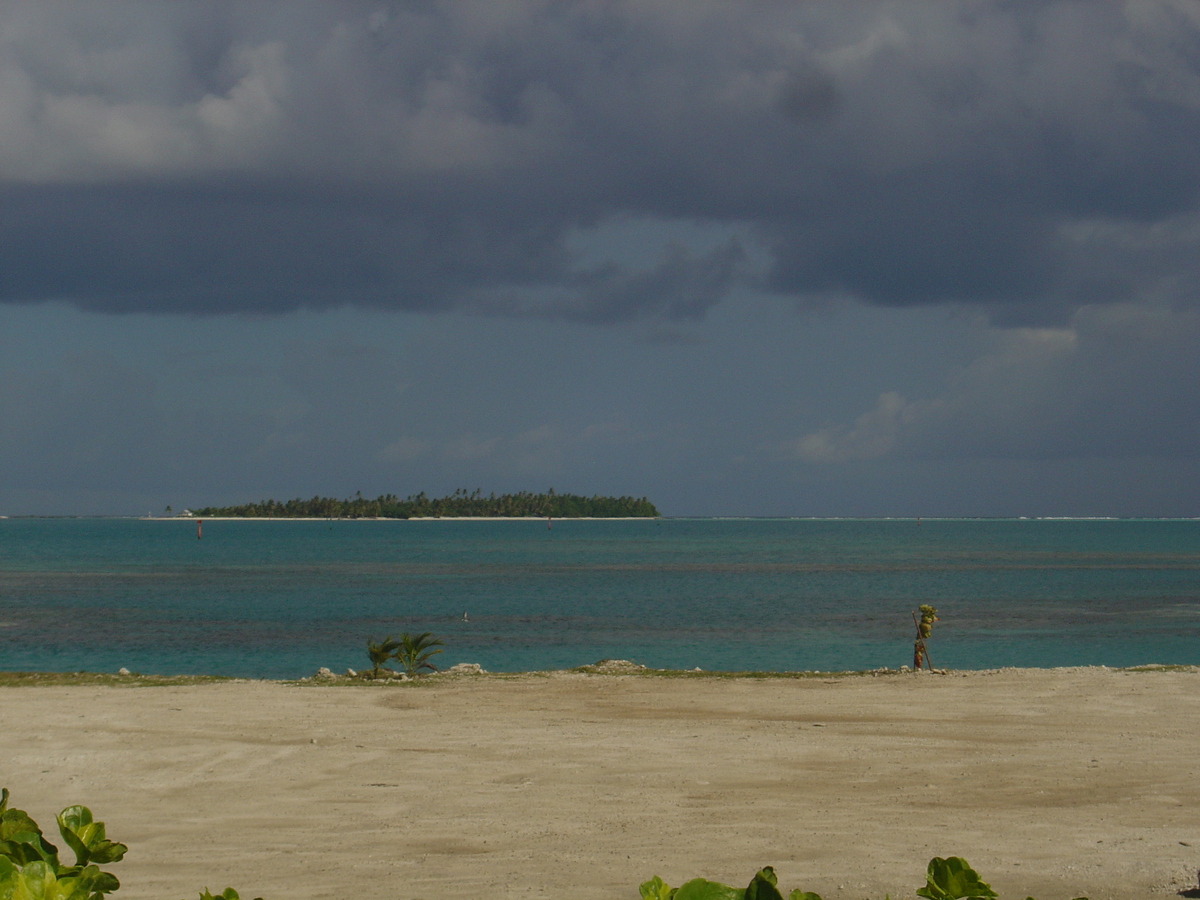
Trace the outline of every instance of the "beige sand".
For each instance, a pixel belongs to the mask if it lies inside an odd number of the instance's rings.
[[[194,898],[201,887],[236,886],[244,897],[461,900],[506,897],[635,900],[639,882],[657,873],[673,885],[696,875],[742,884],[762,864],[774,864],[784,888],[803,887],[833,899],[913,895],[931,855],[963,855],[1007,898],[1166,898],[1195,885],[1200,855],[1200,672],[1134,673],[1092,669],[798,680],[682,679],[564,674],[507,679],[463,677],[420,686],[314,687],[259,682],[147,688],[21,687],[0,689],[0,782],[13,789],[13,802],[47,825],[67,802],[86,803],[131,850],[116,867],[125,900]]]

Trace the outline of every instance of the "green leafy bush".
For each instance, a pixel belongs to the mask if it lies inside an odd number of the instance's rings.
[[[932,900],[958,900],[963,897],[969,900],[990,900],[998,896],[961,857],[952,857],[945,859],[938,857],[930,861],[927,871],[927,885],[916,891],[917,895]]]
[[[699,878],[687,882],[677,888],[669,888],[658,876],[640,885],[641,900],[784,900],[777,886],[777,877],[772,867],[768,866],[758,871],[745,890]],[[803,892],[797,889],[788,894],[788,900],[822,900],[819,896],[810,892]]]
[[[95,821],[89,808],[77,805],[66,808],[56,817],[60,835],[76,856],[74,865],[66,865],[59,859],[57,847],[47,841],[38,825],[25,811],[8,808],[9,790],[0,788],[0,900],[99,900],[121,887],[117,877],[98,867],[120,861],[128,850],[127,845],[107,840],[104,823]],[[228,887],[223,893],[215,897],[206,890],[200,895],[201,900],[239,900],[237,892]]]
[[[93,821],[90,811],[80,805],[65,808],[57,818],[60,833],[77,858],[72,866],[59,860],[57,847],[47,841],[37,823],[23,811],[8,808],[9,791],[5,788],[0,793],[0,900],[34,900],[96,900],[119,888],[120,882],[113,874],[101,870],[97,864],[107,864],[119,861],[127,850],[125,845],[107,840],[103,823]]]
[[[745,890],[699,878],[689,881],[677,888],[670,888],[657,876],[639,886],[641,900],[785,900],[777,886],[777,878],[771,866],[759,870]],[[915,892],[928,900],[994,900],[998,895],[961,857],[939,858],[932,859],[927,867],[926,884]],[[818,894],[797,889],[787,895],[787,900],[822,900]]]

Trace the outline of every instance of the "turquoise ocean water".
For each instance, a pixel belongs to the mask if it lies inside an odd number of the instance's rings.
[[[493,672],[573,667],[606,658],[626,658],[654,667],[718,670],[851,670],[911,664],[914,607],[926,601],[942,613],[928,648],[937,667],[1200,664],[1200,520],[835,520],[678,520],[508,522],[207,521],[198,542],[192,520],[157,522],[123,519],[0,519],[0,669],[57,671],[129,669],[145,673],[205,673],[278,678],[311,674],[318,666],[365,668],[364,641],[403,631],[432,631],[447,643],[440,663],[477,662]]]

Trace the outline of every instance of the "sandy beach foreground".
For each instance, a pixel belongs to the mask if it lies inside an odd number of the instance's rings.
[[[176,900],[233,884],[244,897],[461,900],[501,897],[636,900],[638,883],[657,873],[672,885],[698,875],[743,885],[760,865],[773,864],[786,891],[798,886],[834,898],[911,897],[931,856],[964,855],[1005,898],[1166,898],[1195,887],[1200,848],[1200,672],[1081,669],[803,679],[668,678],[577,674],[444,678],[420,686],[325,687],[254,682],[136,688],[93,686],[0,688],[0,783],[45,827],[68,802],[86,804],[131,851],[113,870],[122,879],[121,899]]]

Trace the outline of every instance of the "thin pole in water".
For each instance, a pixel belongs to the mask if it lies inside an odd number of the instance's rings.
[[[197,518],[197,531],[196,536],[199,541],[202,537],[202,520]]]

